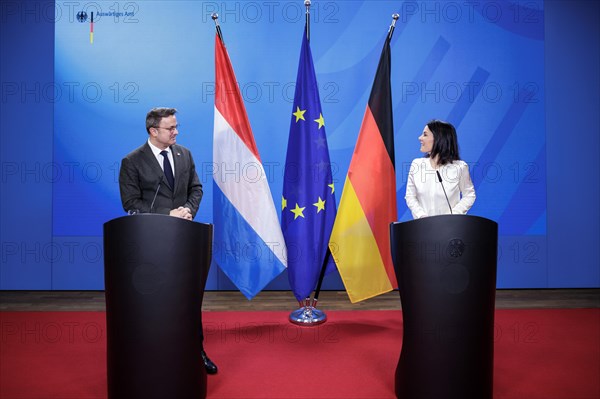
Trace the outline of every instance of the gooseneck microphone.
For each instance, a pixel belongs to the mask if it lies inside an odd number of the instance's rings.
[[[150,211],[148,212],[153,213],[153,209],[156,198],[161,186],[161,181],[159,180],[155,193],[153,199],[151,203],[150,210]]]
[[[436,172],[439,181],[441,185],[447,202],[449,207],[450,213],[451,214],[453,214],[452,208],[449,201],[447,194],[443,185],[442,179],[441,175],[437,169]]]

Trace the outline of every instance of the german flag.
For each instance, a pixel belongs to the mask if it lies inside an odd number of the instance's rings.
[[[391,257],[389,231],[389,224],[397,219],[393,125],[390,73],[391,69],[390,44],[391,35],[388,35],[384,44],[368,103],[346,179],[330,240],[329,246],[345,286],[351,302],[358,302],[388,292],[397,287],[396,279]]]
[[[90,27],[90,44],[93,44],[94,28],[94,23],[93,12],[91,12]]]

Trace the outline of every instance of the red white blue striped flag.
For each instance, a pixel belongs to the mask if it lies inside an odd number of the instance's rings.
[[[266,175],[258,151],[230,59],[221,39],[217,33],[215,46],[216,88],[215,101],[213,154],[214,170],[213,174],[214,188],[213,209],[214,231],[214,260],[222,270],[247,298],[251,299],[287,267],[286,256],[286,248]]]

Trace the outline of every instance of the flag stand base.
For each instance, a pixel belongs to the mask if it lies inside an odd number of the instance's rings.
[[[323,323],[327,320],[327,316],[323,311],[319,310],[312,306],[309,305],[301,307],[290,314],[289,319],[291,323],[302,326],[314,326],[319,325]]]

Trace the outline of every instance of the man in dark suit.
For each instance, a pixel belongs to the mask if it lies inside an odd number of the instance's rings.
[[[122,204],[126,212],[158,213],[185,218],[191,220],[196,214],[203,194],[202,187],[195,170],[195,165],[190,152],[187,148],[175,144],[178,133],[178,126],[174,108],[155,108],[148,113],[146,119],[146,129],[148,133],[148,141],[140,147],[129,154],[122,160],[119,179]]]
[[[119,177],[120,192],[124,211],[131,213],[159,213],[191,220],[196,216],[203,193],[202,186],[197,175],[194,162],[190,151],[185,147],[175,144],[178,133],[178,126],[175,114],[177,110],[173,108],[154,108],[148,112],[146,118],[147,142],[129,154],[122,160]],[[202,349],[202,359],[209,374],[217,373],[217,367],[206,355]]]

